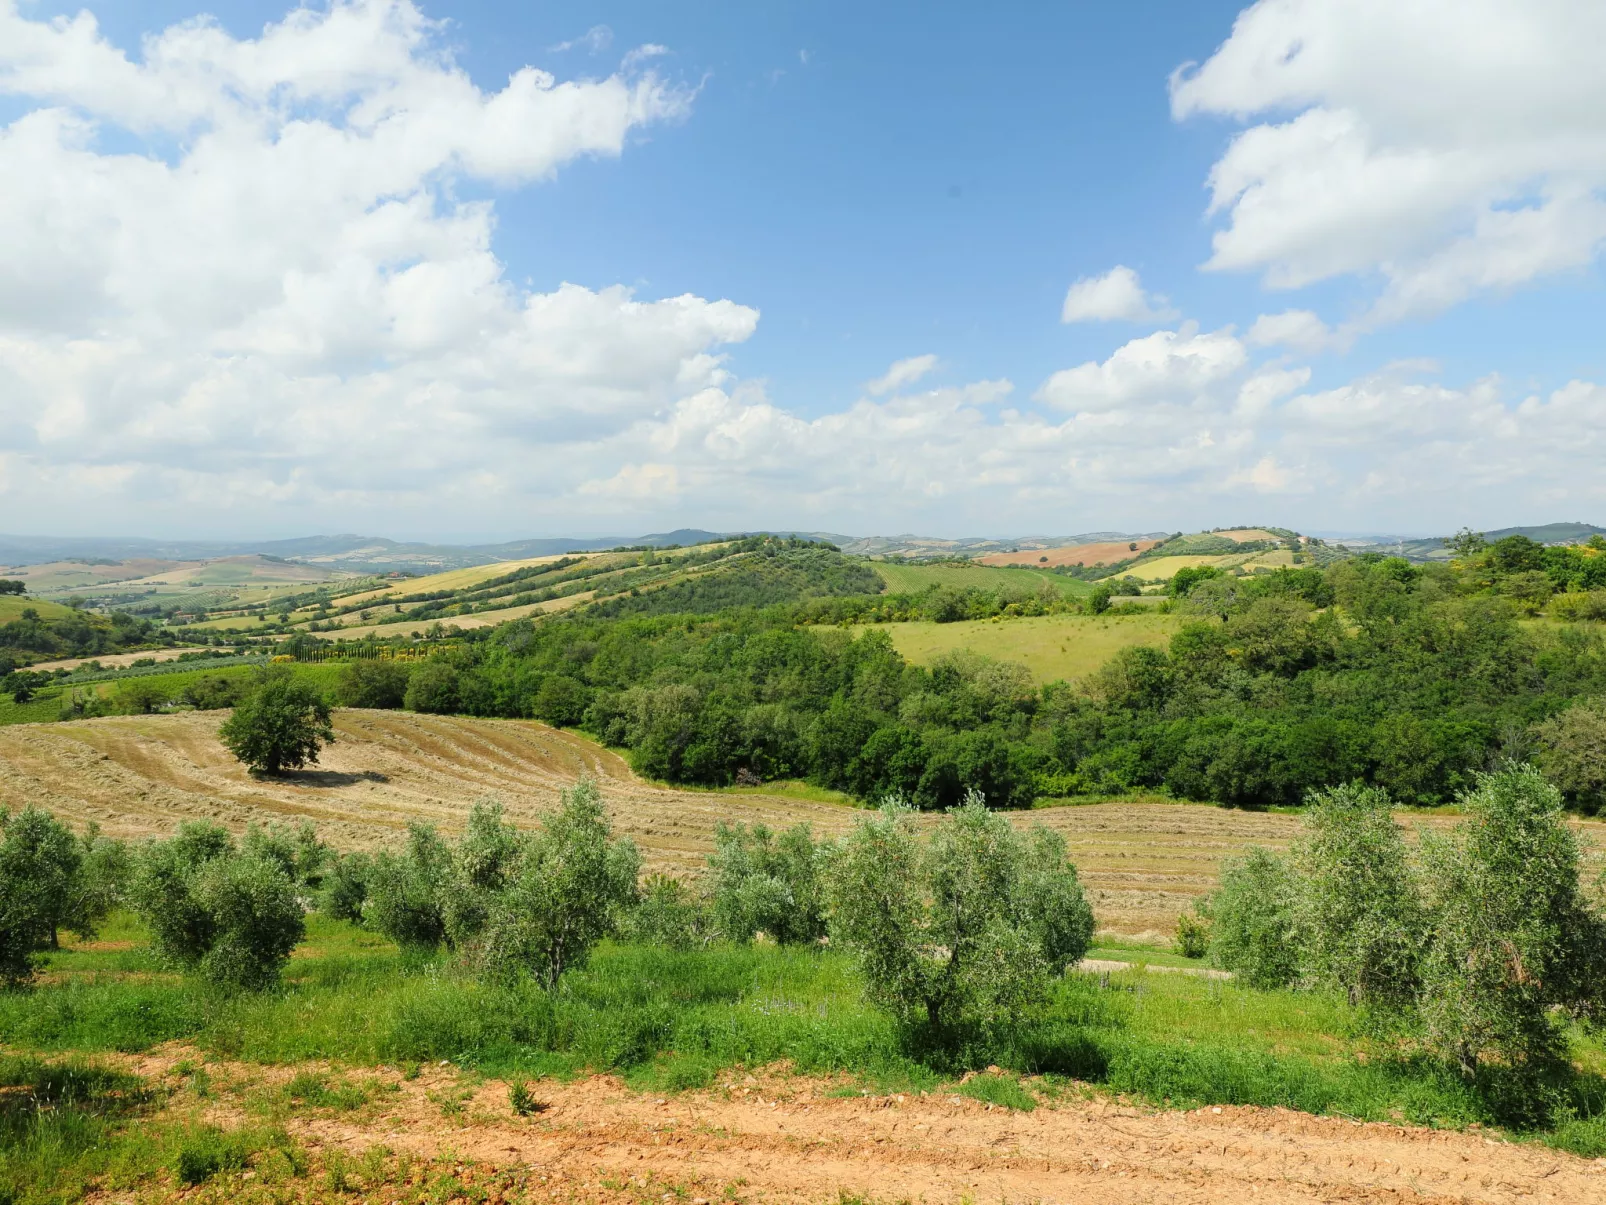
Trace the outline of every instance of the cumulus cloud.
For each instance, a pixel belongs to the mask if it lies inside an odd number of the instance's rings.
[[[1195,323],[1189,322],[1176,331],[1161,331],[1126,343],[1104,362],[1093,361],[1054,373],[1037,393],[1038,399],[1058,409],[1083,412],[1109,410],[1134,402],[1189,398],[1237,373],[1246,363],[1247,355],[1242,343],[1228,330],[1200,334]]]
[[[896,391],[923,378],[937,366],[938,358],[935,354],[926,354],[893,362],[886,374],[866,384],[866,391],[873,396],[879,396]]]
[[[481,90],[439,45],[439,29],[407,0],[360,0],[295,11],[254,40],[237,40],[206,19],[176,25],[145,40],[137,61],[104,39],[90,14],[49,22],[26,20],[10,0],[0,0],[0,90],[30,104],[0,136],[0,426],[8,482],[65,484],[185,505],[238,498],[290,505],[384,498],[424,487],[448,501],[461,492],[508,496],[530,487],[530,454],[547,445],[597,438],[727,379],[720,349],[750,337],[759,315],[736,302],[687,295],[646,301],[619,286],[525,291],[508,280],[492,248],[493,205],[455,198],[457,181],[521,184],[545,179],[579,156],[619,156],[631,131],[685,117],[691,92],[638,65],[577,83],[525,66],[497,90]]]
[[[1351,333],[1331,328],[1312,311],[1295,309],[1258,317],[1245,335],[1246,343],[1254,347],[1282,346],[1304,354],[1315,354],[1325,351],[1346,349],[1352,342]]]
[[[1063,304],[1061,319],[1064,323],[1118,320],[1132,322],[1167,321],[1180,316],[1166,304],[1165,297],[1146,295],[1136,271],[1123,265],[1117,265],[1102,276],[1080,278],[1070,286]]]
[[[1178,119],[1203,114],[1256,122],[1234,139],[1210,173],[1211,211],[1228,220],[1215,236],[1208,268],[1259,271],[1271,287],[1297,287],[1339,275],[1380,273],[1386,285],[1367,321],[1372,324],[1440,310],[1482,290],[1506,288],[1591,263],[1606,241],[1606,75],[1599,70],[1597,47],[1606,41],[1606,7],[1586,0],[1261,0],[1239,15],[1230,37],[1201,67],[1180,69],[1172,80],[1172,110]]]

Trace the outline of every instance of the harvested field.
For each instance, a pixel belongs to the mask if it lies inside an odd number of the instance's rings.
[[[1148,1202],[1463,1202],[1496,1205],[1523,1200],[1581,1204],[1596,1200],[1606,1163],[1482,1135],[1317,1117],[1281,1109],[1223,1106],[1165,1113],[1074,1091],[1026,1112],[990,1105],[953,1091],[859,1095],[836,1081],[790,1076],[779,1070],[729,1074],[713,1089],[662,1096],[634,1092],[613,1076],[537,1084],[542,1111],[522,1118],[508,1106],[508,1084],[437,1065],[409,1079],[383,1066],[357,1078],[376,1099],[357,1113],[297,1108],[285,1124],[321,1167],[343,1152],[366,1173],[339,1198],[388,1202],[408,1185],[394,1159],[375,1146],[456,1174],[465,1201],[476,1188],[499,1199],[613,1202],[748,1200],[787,1203],[893,1200],[936,1202],[1036,1200],[1082,1205]],[[230,1127],[249,1121],[249,1104],[293,1082],[339,1073],[321,1064],[276,1068],[211,1062],[206,1119]],[[121,1061],[152,1082],[168,1079],[198,1052],[179,1047]],[[227,1175],[201,1192],[209,1202],[259,1190]],[[162,1191],[134,1199],[169,1199]]]
[[[1113,564],[1130,558],[1157,545],[1159,541],[1150,539],[1124,542],[1102,542],[988,555],[977,559],[982,564],[993,566],[1021,565],[1030,566],[1046,565],[1050,567],[1082,564],[1090,567],[1103,564]]]
[[[9,726],[0,730],[0,806],[15,809],[32,802],[80,824],[94,819],[110,836],[165,836],[182,820],[213,819],[238,832],[249,823],[313,821],[330,842],[342,848],[368,848],[396,841],[410,821],[428,821],[451,833],[460,829],[474,801],[494,797],[503,803],[512,822],[529,826],[583,772],[598,776],[614,825],[640,845],[648,868],[687,877],[703,871],[716,821],[744,821],[779,828],[807,820],[821,833],[839,833],[856,818],[853,807],[779,795],[663,788],[638,779],[620,757],[581,736],[534,722],[429,716],[403,712],[344,709],[335,712],[337,743],[325,750],[317,768],[276,779],[252,779],[215,736],[222,712],[198,712]],[[1299,829],[1298,817],[1154,800],[1042,808],[1010,817],[1019,825],[1042,824],[1062,832],[1087,887],[1102,931],[1168,941],[1178,915],[1214,886],[1221,861],[1254,843],[1283,849]],[[1598,855],[1606,842],[1606,822],[1583,822]]]
[[[166,835],[180,820],[213,819],[238,832],[250,823],[313,821],[332,843],[344,848],[366,848],[395,841],[412,820],[426,821],[455,832],[475,799],[501,799],[514,823],[528,824],[583,772],[598,775],[615,824],[640,844],[649,867],[684,876],[702,871],[718,820],[742,820],[784,827],[806,820],[825,833],[842,831],[855,818],[853,808],[783,796],[665,789],[641,781],[618,756],[575,734],[531,722],[426,716],[402,712],[340,710],[336,712],[337,743],[325,750],[319,767],[277,780],[253,780],[215,737],[222,713],[114,717],[57,724],[17,725],[0,730],[0,806],[17,808],[32,801],[78,823],[95,820],[112,836]],[[1015,816],[1019,824],[1042,823],[1065,833],[1105,929],[1128,934],[1169,934],[1177,915],[1212,886],[1219,860],[1253,842],[1283,845],[1297,827],[1294,819],[1155,801],[1043,809]]]

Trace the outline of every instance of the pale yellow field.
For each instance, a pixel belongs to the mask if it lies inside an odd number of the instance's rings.
[[[1152,560],[1140,562],[1131,569],[1131,575],[1143,580],[1169,580],[1179,569],[1206,566],[1225,568],[1243,563],[1247,558],[1240,555],[1183,555],[1156,558]]]
[[[1023,663],[1038,682],[1081,679],[1101,666],[1119,649],[1132,645],[1165,645],[1182,622],[1178,617],[1167,615],[1137,615],[1129,616],[1049,616],[952,623],[910,623],[885,626],[899,652],[917,664],[925,664],[938,654],[963,648],[992,658]]]
[[[23,611],[29,609],[35,610],[41,619],[49,620],[62,618],[70,614],[70,609],[62,604],[45,601],[29,596],[0,595],[0,624],[20,618]]]
[[[417,636],[438,622],[445,626],[468,630],[491,626],[517,619],[539,614],[549,614],[569,609],[592,599],[592,592],[588,591],[553,600],[470,615],[381,625],[373,624],[350,627],[318,633],[323,638],[339,640],[360,640],[368,637]]]

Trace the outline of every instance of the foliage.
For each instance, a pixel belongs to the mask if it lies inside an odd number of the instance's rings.
[[[1558,715],[1536,726],[1533,732],[1537,746],[1535,760],[1550,782],[1560,790],[1568,803],[1587,814],[1596,814],[1606,806],[1606,698],[1596,698],[1576,703]]]
[[[1208,955],[1210,947],[1210,931],[1208,921],[1200,914],[1196,912],[1179,914],[1176,929],[1175,948],[1177,953],[1187,958],[1200,959]]]
[[[780,943],[805,944],[817,941],[826,934],[824,870],[832,851],[829,842],[816,842],[808,824],[797,825],[776,838],[765,826],[728,825],[720,821],[715,828],[715,850],[708,860],[712,872],[713,916],[719,932],[729,940],[747,943],[759,932]]]
[[[709,910],[690,888],[678,879],[659,874],[648,875],[641,885],[637,903],[622,926],[622,935],[629,940],[679,951],[693,949],[707,943],[713,932],[713,923]]]
[[[613,839],[595,779],[586,778],[564,793],[559,809],[544,816],[541,830],[524,839],[504,890],[495,895],[480,940],[479,963],[487,972],[500,977],[528,974],[544,987],[554,989],[566,970],[584,965],[596,943],[615,930],[622,916],[636,901],[640,856],[629,838]]]
[[[158,954],[174,964],[195,971],[211,983],[229,989],[259,990],[276,985],[291,951],[304,935],[304,919],[292,880],[279,861],[260,852],[240,852],[222,828],[204,822],[182,825],[174,838],[148,846],[138,858],[130,892],[131,901],[151,931]]]
[[[1419,988],[1418,964],[1427,922],[1415,876],[1408,862],[1403,838],[1393,819],[1391,799],[1381,790],[1352,783],[1312,795],[1308,802],[1303,835],[1292,851],[1292,864],[1298,880],[1293,924],[1305,971],[1317,981],[1344,990],[1350,1002],[1400,1010],[1413,1005]]]
[[[335,687],[335,699],[339,706],[359,708],[394,709],[404,705],[412,667],[405,661],[377,659],[354,659],[343,666]]]
[[[1092,936],[1092,915],[1061,843],[1041,832],[1025,838],[974,797],[945,817],[922,843],[909,811],[893,802],[859,824],[841,845],[831,876],[833,938],[856,951],[870,1000],[906,1022],[923,1023],[936,1039],[988,1031],[1027,1015],[1043,1002],[1050,979],[1080,958]]]
[[[364,921],[404,949],[421,953],[435,950],[447,936],[443,892],[451,867],[451,851],[431,825],[416,823],[409,825],[407,845],[402,851],[383,851],[374,858],[366,883],[366,902],[363,908]]]
[[[316,761],[321,746],[335,741],[328,704],[310,684],[296,677],[286,666],[269,666],[258,672],[251,692],[219,730],[219,736],[235,757],[254,771],[272,775]]]
[[[1423,968],[1422,1010],[1430,1041],[1469,1075],[1476,1072],[1481,1055],[1492,1054],[1517,1067],[1539,1070],[1555,1065],[1564,1056],[1565,1036],[1553,1007],[1577,1016],[1599,1018],[1606,1003],[1606,921],[1587,905],[1580,891],[1578,842],[1564,818],[1560,793],[1531,767],[1511,764],[1482,778],[1460,801],[1468,819],[1450,836],[1426,842],[1426,865],[1432,921],[1431,942]]]
[[[323,881],[319,902],[320,912],[332,919],[356,923],[362,920],[373,873],[373,858],[365,852],[333,856]]]
[[[1295,889],[1287,862],[1262,847],[1252,847],[1244,856],[1223,863],[1219,887],[1208,904],[1211,955],[1216,964],[1234,973],[1251,986],[1266,989],[1291,985],[1299,972],[1298,949],[1294,941]]]
[[[425,713],[446,714],[458,711],[461,706],[459,672],[455,666],[444,660],[432,659],[412,668],[404,693],[404,703],[408,709]]]

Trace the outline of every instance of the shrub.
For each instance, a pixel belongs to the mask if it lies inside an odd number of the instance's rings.
[[[1578,622],[1597,622],[1606,621],[1606,590],[1598,590],[1571,592],[1556,595],[1551,601],[1550,609],[1558,618]]]
[[[1535,759],[1539,767],[1572,805],[1591,815],[1606,807],[1606,699],[1592,699],[1574,705],[1553,718],[1534,727],[1533,734],[1537,743]]]
[[[413,668],[409,676],[404,696],[404,703],[407,709],[422,713],[449,714],[459,710],[460,676],[458,670],[447,661],[431,659]]]
[[[331,919],[360,923],[363,918],[369,883],[373,873],[373,859],[367,854],[358,852],[334,858],[324,879],[319,903],[320,911]]]
[[[1414,1002],[1418,986],[1418,964],[1426,923],[1417,883],[1408,863],[1403,837],[1393,820],[1391,802],[1385,790],[1350,784],[1309,796],[1304,835],[1293,847],[1293,862],[1298,881],[1294,928],[1305,966],[1316,980],[1342,988],[1352,1004],[1366,1003],[1400,1010]]]
[[[722,822],[715,826],[715,851],[708,860],[713,873],[713,912],[719,931],[730,940],[747,943],[760,931],[780,943],[805,943],[817,941],[826,931],[822,870],[830,852],[828,843],[815,841],[807,823],[796,826],[777,838],[764,826],[727,825]]]
[[[1264,848],[1252,847],[1244,856],[1224,863],[1220,885],[1206,907],[1211,929],[1210,950],[1214,961],[1256,988],[1285,987],[1295,979],[1299,968],[1293,928],[1293,882],[1286,862]]]
[[[230,751],[253,771],[275,775],[287,768],[299,768],[317,759],[321,745],[335,741],[328,705],[310,684],[296,679],[287,666],[268,666],[259,675],[252,690],[220,728],[219,735]]]
[[[712,926],[711,918],[701,900],[680,880],[654,873],[642,884],[638,901],[625,927],[625,933],[631,941],[678,950],[691,949],[705,942]]]
[[[414,951],[434,951],[446,936],[442,894],[450,872],[450,850],[430,825],[410,824],[407,846],[401,853],[387,851],[375,856],[368,881],[364,921],[402,947]]]
[[[6,970],[0,972],[8,981],[17,982],[31,975],[31,960],[27,956],[34,950],[58,945],[58,928],[90,929],[90,921],[77,914],[83,885],[83,852],[73,834],[47,811],[30,806],[14,816],[0,810],[0,884],[4,884],[6,924],[15,933],[4,941],[7,947],[23,952],[20,964],[13,955]]]
[[[859,824],[840,846],[830,874],[833,937],[857,952],[869,998],[907,1023],[925,1024],[935,1036],[953,1037],[1023,1018],[1043,998],[1048,978],[1081,957],[1091,933],[1091,914],[1071,866],[1063,860],[1063,846],[1050,839],[1024,837],[972,795],[965,805],[949,812],[924,843],[920,840],[911,812],[894,802]]]
[[[197,710],[221,710],[236,706],[244,696],[246,683],[237,677],[226,677],[222,675],[202,676],[185,686],[180,696],[183,703]]]
[[[279,862],[263,855],[238,853],[224,831],[213,824],[183,825],[175,838],[148,846],[138,860],[130,892],[134,907],[151,931],[157,952],[171,963],[195,971],[217,986],[256,991],[276,984],[292,949],[304,937],[304,920],[292,881]]]
[[[370,660],[353,660],[343,667],[337,680],[335,690],[336,701],[341,707],[391,709],[401,708],[404,704],[410,677],[410,665],[403,661],[374,659]]]
[[[1586,904],[1579,887],[1579,843],[1565,822],[1560,793],[1531,767],[1509,763],[1460,799],[1468,818],[1451,835],[1426,841],[1425,860],[1432,919],[1431,947],[1424,964],[1422,1009],[1430,1042],[1471,1076],[1484,1054],[1493,1054],[1521,1070],[1538,1071],[1561,1062],[1566,1038],[1553,1007],[1580,1016],[1598,1016],[1606,997],[1606,922]]]
[[[450,874],[442,894],[442,914],[447,936],[453,946],[462,946],[474,940],[484,928],[499,898],[507,889],[524,850],[525,839],[512,826],[504,823],[502,805],[493,801],[479,801],[472,806],[466,830],[452,852]]]
[[[1210,945],[1210,928],[1208,922],[1203,916],[1196,913],[1184,913],[1179,916],[1176,928],[1175,948],[1177,953],[1184,957],[1198,959],[1208,956]]]
[[[277,864],[292,882],[310,894],[316,894],[322,887],[325,871],[336,858],[333,849],[320,840],[310,820],[303,820],[294,831],[283,825],[270,824],[264,828],[253,823],[249,825],[241,841],[241,851],[248,855],[264,858]]]
[[[559,809],[544,816],[542,830],[526,839],[506,890],[499,894],[485,927],[479,955],[481,968],[497,978],[528,974],[545,988],[555,988],[565,970],[583,965],[597,942],[614,930],[625,911],[635,903],[640,856],[629,838],[613,840],[595,779],[586,778],[564,793]]]
[[[150,714],[161,710],[171,701],[166,687],[150,678],[136,678],[124,682],[117,688],[114,704],[118,712],[124,714]]]

